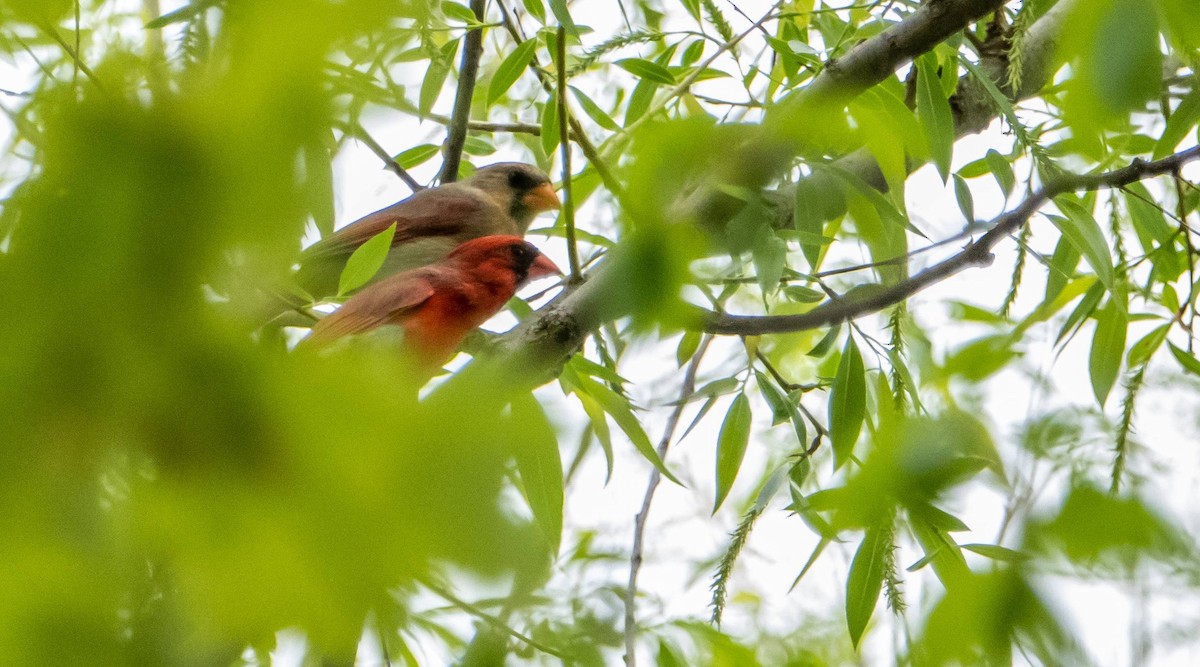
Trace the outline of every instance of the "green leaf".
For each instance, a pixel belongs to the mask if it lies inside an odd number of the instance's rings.
[[[825,299],[825,294],[817,290],[803,286],[793,285],[785,286],[782,293],[790,300],[797,303],[819,303]]]
[[[930,51],[918,58],[916,62],[918,72],[917,93],[918,118],[923,128],[935,165],[944,182],[949,178],[954,140],[954,126],[951,108],[937,73],[937,56]]]
[[[523,3],[528,13],[537,19],[542,25],[546,25],[547,21],[547,15],[545,11],[545,7],[542,0],[523,0]]]
[[[697,350],[701,341],[702,335],[696,331],[688,331],[682,336],[676,351],[676,358],[678,366],[681,367],[693,357]]]
[[[772,380],[761,372],[756,370],[755,374],[757,383],[773,413],[772,424],[774,426],[789,420],[792,425],[799,444],[802,448],[807,447],[807,426],[797,406],[796,400],[789,396],[782,393]]]
[[[1079,248],[1071,241],[1063,235],[1059,241],[1052,256],[1049,260],[1047,270],[1047,281],[1044,299],[1044,303],[1048,304],[1056,299],[1072,278],[1081,256]]]
[[[627,400],[606,386],[582,375],[577,375],[575,381],[579,390],[583,391],[593,398],[617,424],[630,440],[637,450],[665,477],[673,482],[682,486],[682,482],[669,471],[653,446],[640,423],[634,414]]]
[[[1172,153],[1187,135],[1188,131],[1200,121],[1200,86],[1193,80],[1193,90],[1181,100],[1179,104],[1171,114],[1161,135],[1155,146],[1153,156],[1155,160],[1161,159]]]
[[[1124,349],[1127,332],[1127,317],[1124,310],[1116,305],[1111,295],[1108,304],[1096,314],[1097,324],[1089,358],[1089,372],[1094,393],[1099,405],[1102,409],[1106,399],[1116,381],[1124,354]]]
[[[489,85],[487,98],[489,107],[500,99],[517,80],[526,69],[531,61],[537,46],[537,40],[529,39],[520,44],[501,62]]]
[[[615,64],[641,79],[660,84],[675,85],[675,78],[665,66],[641,58],[629,58],[616,61]]]
[[[511,444],[524,493],[536,522],[546,539],[552,557],[557,555],[561,539],[563,520],[563,483],[562,464],[555,431],[546,416],[542,405],[530,394],[523,394],[511,402],[511,416],[519,431]]]
[[[967,223],[971,223],[975,221],[973,197],[969,187],[963,177],[957,173],[953,175],[955,193],[958,205]]]
[[[558,105],[557,96],[551,96],[544,105],[542,111],[540,141],[546,156],[552,156],[560,140]]]
[[[1191,354],[1177,347],[1168,341],[1168,345],[1173,355],[1180,364],[1184,370],[1196,375],[1200,376],[1200,360],[1198,360]]]
[[[832,347],[838,337],[842,325],[838,323],[829,328],[826,333],[818,343],[807,354],[807,356],[818,358],[824,357]]]
[[[469,25],[480,22],[471,9],[461,4],[447,0],[443,0],[441,7],[442,12],[447,18],[461,21]]]
[[[418,115],[423,118],[430,113],[440,94],[459,44],[459,40],[455,39],[442,46],[437,56],[430,59],[429,66],[424,77],[420,88],[418,100]]]
[[[348,260],[339,278],[338,295],[342,296],[360,287],[373,278],[382,266],[390,250],[396,228],[395,222],[385,230],[369,239],[356,249]]]
[[[779,287],[785,266],[787,250],[787,243],[768,230],[758,236],[753,252],[753,261],[755,266],[757,280],[764,295],[773,294]]]
[[[435,156],[441,151],[440,147],[432,144],[422,144],[408,149],[394,156],[393,160],[405,169],[410,169],[426,162]]]
[[[570,14],[567,7],[567,0],[549,0],[551,10],[558,22],[565,28],[568,33],[577,38],[579,37],[579,31]]]
[[[1065,321],[1056,339],[1055,344],[1060,344],[1076,327],[1081,326],[1092,313],[1103,297],[1105,290],[1102,283],[1095,282],[1084,295],[1080,302]]]
[[[569,88],[581,106],[585,114],[593,121],[605,129],[616,132],[621,129],[614,119],[593,101],[592,99],[573,86]]]
[[[1017,116],[1010,100],[996,85],[989,75],[969,60],[965,54],[959,54],[959,63],[970,72],[974,78],[984,89],[995,106],[1005,118],[1020,144],[1028,147],[1032,142],[1026,129]]]
[[[1099,225],[1090,212],[1068,197],[1058,197],[1054,201],[1061,211],[1067,215],[1066,219],[1052,215],[1047,216],[1064,235],[1074,243],[1100,280],[1108,290],[1113,291],[1115,278],[1112,260],[1107,242]]]
[[[714,515],[727,496],[737,476],[748,445],[752,416],[751,407],[748,399],[744,392],[738,394],[732,402],[723,422],[718,436],[716,466],[716,489],[713,511]]]
[[[145,24],[144,28],[148,30],[157,30],[172,24],[189,20],[215,4],[217,4],[218,0],[199,0],[151,20]]]
[[[1161,346],[1170,330],[1171,323],[1165,323],[1145,335],[1131,346],[1127,355],[1126,363],[1132,368],[1148,362],[1151,357]]]
[[[849,460],[859,436],[865,418],[866,396],[865,368],[852,334],[847,339],[829,395],[829,424],[830,438],[835,457],[835,470]]]
[[[994,560],[1006,562],[1020,562],[1028,559],[1027,555],[1015,550],[1010,549],[999,545],[979,544],[964,544],[960,546],[962,548]]]
[[[1016,183],[1015,175],[1007,158],[993,149],[989,149],[984,159],[1006,198],[1011,195]]]
[[[851,564],[847,580],[846,607],[846,615],[850,637],[856,649],[876,606],[883,585],[888,554],[893,547],[888,538],[890,532],[883,525],[868,528]]]
[[[633,92],[630,96],[625,115],[625,122],[628,126],[642,116],[649,108],[654,98],[655,93],[660,84],[648,79],[642,79],[635,87]]]

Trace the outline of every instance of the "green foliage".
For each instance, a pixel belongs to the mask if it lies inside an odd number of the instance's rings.
[[[262,663],[281,628],[304,635],[313,661],[350,662],[369,622],[394,663],[446,656],[465,664],[612,664],[630,642],[636,659],[661,664],[836,664],[889,662],[872,633],[898,636],[896,661],[914,664],[1081,663],[1089,651],[1066,628],[1087,625],[1055,597],[1059,578],[1123,587],[1196,571],[1188,518],[1178,519],[1166,450],[1139,447],[1138,428],[1170,416],[1148,393],[1194,384],[1198,192],[1192,166],[1146,167],[1193,147],[1199,111],[1200,29],[1188,0],[1006,3],[937,37],[895,41],[891,26],[960,2],[850,4],[803,0],[774,4],[758,17],[714,0],[618,3],[618,11],[565,0],[488,6],[480,22],[464,2],[194,0],[154,18],[127,0],[20,2],[0,6],[0,54],[17,75],[0,96],[8,142],[0,182],[0,399],[6,438],[0,475],[0,644],[13,664],[206,664],[235,662],[249,646]],[[261,326],[261,302],[289,293],[302,238],[332,233],[357,141],[424,186],[440,161],[471,29],[484,32],[461,174],[501,159],[538,163],[570,194],[573,214],[535,228],[530,239],[555,253],[570,243],[585,270],[560,301],[510,302],[523,328],[496,344],[482,336],[468,347],[478,359],[428,383],[412,375],[388,337],[351,341],[320,354],[288,351],[298,332]],[[357,248],[339,274],[342,297],[378,275],[397,225]],[[663,565],[712,582],[712,613],[681,609]],[[635,554],[625,548],[632,518],[601,507],[606,523],[586,523],[598,493],[615,507],[642,506]],[[680,507],[713,508],[686,519],[649,511],[660,474]],[[786,316],[804,324],[763,335],[746,316]],[[777,613],[788,576],[808,616]],[[700,308],[731,316],[730,331],[711,336]],[[1030,214],[995,238],[997,208]],[[638,588],[629,586],[629,557],[647,564]],[[912,585],[932,604],[904,605]],[[909,176],[929,162],[935,185]],[[882,590],[895,617],[875,616]],[[566,82],[554,77],[560,36]],[[998,119],[974,144],[955,144]],[[963,534],[1000,523],[998,535]],[[958,213],[938,210],[953,195]]]

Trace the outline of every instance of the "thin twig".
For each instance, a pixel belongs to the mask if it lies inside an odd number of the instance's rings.
[[[45,22],[39,22],[39,27],[59,45],[72,59],[74,64],[95,86],[102,94],[108,95],[108,91],[102,84],[96,75],[82,60],[79,54],[70,44],[66,42],[54,27],[53,25]]]
[[[1157,161],[1149,162],[1138,160],[1121,169],[1094,175],[1066,175],[1051,181],[1012,210],[997,217],[989,230],[958,253],[905,280],[863,298],[835,301],[800,315],[758,316],[739,316],[705,311],[700,329],[711,333],[737,335],[754,335],[802,331],[854,319],[906,300],[922,290],[970,267],[989,265],[993,259],[992,248],[1021,227],[1047,202],[1056,196],[1068,192],[1123,186],[1149,177],[1171,173],[1184,164],[1200,158],[1200,147],[1194,147]]]
[[[635,667],[637,626],[636,610],[637,578],[643,561],[644,543],[644,536],[651,504],[657,487],[661,481],[661,474],[655,468],[651,473],[645,493],[641,509],[635,518],[634,537],[630,561],[630,571],[625,597],[625,654],[624,659],[626,667]],[[702,338],[685,373],[678,399],[664,427],[663,435],[657,447],[657,451],[660,459],[664,459],[688,400],[695,391],[695,381],[698,368],[707,349],[713,339],[712,335],[707,335]]]
[[[560,136],[560,150],[562,165],[562,186],[564,197],[561,213],[565,228],[570,272],[567,284],[573,284],[582,280],[577,244],[574,214],[574,205],[572,182],[570,133],[569,122],[570,118],[567,95],[566,58],[566,29],[561,25],[557,29],[556,64],[558,102],[557,108]]]
[[[523,642],[531,647],[549,655],[564,659],[566,655],[560,650],[543,644],[512,628],[497,618],[483,611],[476,606],[459,598],[449,591],[426,579],[421,579],[421,583],[431,591],[465,612],[482,620],[496,629]]]
[[[619,198],[623,197],[624,187],[609,170],[605,161],[587,136],[581,123],[572,114],[569,120],[572,137],[602,180],[609,191]],[[535,53],[531,58],[528,68],[535,73],[546,92],[551,94],[555,92],[554,82],[541,66]],[[518,46],[525,40],[519,27],[511,15],[505,8],[503,0],[498,3],[501,8],[504,25]]]
[[[477,77],[479,63],[483,50],[482,39],[484,27],[480,26],[468,31],[464,40],[456,97],[444,149],[443,166],[440,176],[440,183],[454,182],[457,178],[466,139],[472,99]],[[470,0],[470,8],[473,12],[477,21],[482,23],[485,10],[485,0]]]
[[[392,158],[390,154],[358,123],[350,125],[342,125],[341,129],[348,134],[357,138],[373,152],[385,165],[391,171],[407,184],[414,193],[425,188],[412,175]]]

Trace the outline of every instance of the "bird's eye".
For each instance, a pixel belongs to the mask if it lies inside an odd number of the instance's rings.
[[[526,243],[520,243],[511,246],[512,255],[515,261],[520,265],[525,265],[531,263],[534,257],[534,252]]]
[[[531,189],[537,185],[533,178],[528,174],[520,170],[514,170],[509,173],[508,180],[510,187],[516,190],[527,190]]]

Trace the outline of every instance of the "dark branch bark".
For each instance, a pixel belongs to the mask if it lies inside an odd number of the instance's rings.
[[[1014,209],[996,218],[988,231],[977,240],[970,243],[960,252],[910,278],[861,299],[835,301],[800,315],[762,316],[740,316],[706,312],[702,329],[710,333],[733,335],[755,335],[802,331],[831,325],[873,313],[904,301],[924,289],[972,266],[986,266],[992,262],[991,249],[1021,227],[1047,202],[1058,195],[1073,191],[1120,187],[1142,179],[1174,172],[1186,163],[1200,158],[1200,147],[1195,147],[1154,162],[1137,161],[1124,168],[1102,174],[1060,177],[1034,193]]]
[[[444,161],[440,176],[441,184],[456,181],[466,138],[473,94],[476,83],[478,68],[483,49],[482,45],[483,27],[478,27],[467,32],[462,55],[455,103],[448,130],[448,135],[444,150]],[[485,8],[485,0],[471,0],[470,7],[478,21],[482,24]]]
[[[767,118],[761,140],[749,142],[746,150],[730,157],[729,163],[742,171],[736,183],[760,188],[790,165],[790,155],[769,144],[787,138],[791,126],[811,125],[813,121],[805,116],[811,111],[818,117],[822,109],[838,109],[857,94],[880,82],[901,66],[982,16],[1002,6],[1005,0],[939,0],[924,5],[908,18],[860,44],[836,64],[817,76],[809,87],[794,94],[784,105],[784,110]],[[549,366],[566,358],[578,348],[586,335],[604,322],[623,316],[627,312],[617,301],[604,296],[622,288],[622,279],[607,263],[591,273],[587,282],[557,299],[499,341],[499,348],[515,361],[512,367],[533,375],[541,375]],[[726,198],[714,194],[698,197],[693,220],[726,221],[738,210]],[[768,146],[769,159],[764,159],[763,146]]]

